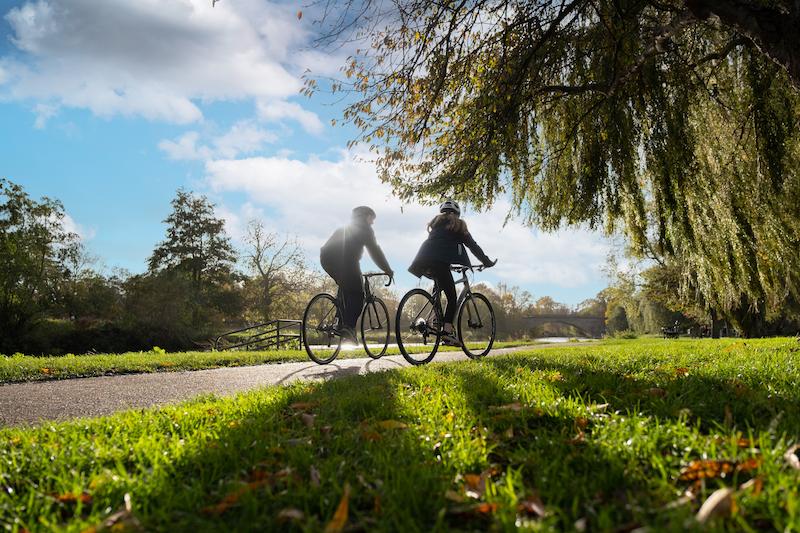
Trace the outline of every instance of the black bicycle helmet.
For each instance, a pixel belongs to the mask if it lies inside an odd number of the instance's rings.
[[[352,211],[352,218],[366,218],[370,216],[372,217],[376,217],[375,211],[371,208],[367,206],[357,206]]]
[[[440,213],[452,212],[459,216],[461,211],[458,203],[454,200],[448,199],[441,204],[439,209]]]

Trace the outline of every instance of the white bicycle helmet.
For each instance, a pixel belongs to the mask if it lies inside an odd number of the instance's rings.
[[[441,204],[439,209],[440,213],[452,212],[459,216],[460,216],[460,206],[456,201],[448,199]]]

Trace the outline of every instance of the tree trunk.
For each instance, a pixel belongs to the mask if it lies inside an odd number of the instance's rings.
[[[720,339],[720,326],[721,322],[718,317],[716,310],[712,308],[710,312],[711,316],[711,337],[715,339]]]
[[[693,15],[700,20],[705,20],[713,16],[718,17],[722,24],[731,28],[752,40],[762,53],[784,68],[795,88],[800,89],[800,3],[795,1],[784,9],[767,7],[767,3],[750,0],[687,0],[686,5]]]

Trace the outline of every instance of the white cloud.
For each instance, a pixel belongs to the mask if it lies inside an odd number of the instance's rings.
[[[195,131],[190,131],[173,140],[165,139],[159,142],[159,148],[167,154],[170,159],[179,160],[205,160],[217,157],[224,158],[234,158],[241,154],[248,154],[258,151],[266,144],[277,140],[277,135],[261,128],[251,121],[245,120],[233,125],[229,131],[211,141],[211,146],[198,144],[200,134]]]
[[[23,53],[16,59],[5,57],[0,75],[3,97],[69,107],[85,108],[100,116],[131,115],[177,123],[188,123],[202,119],[201,102],[250,98],[278,102],[296,94],[301,86],[300,74],[306,66],[298,61],[322,62],[317,54],[294,54],[310,40],[308,25],[297,20],[293,6],[279,6],[264,0],[221,1],[212,9],[210,0],[103,0],[73,0],[66,2],[35,0],[10,10],[5,16],[12,29],[11,42]],[[314,115],[293,104],[285,104],[304,127],[315,129]]]
[[[93,228],[87,228],[76,222],[70,215],[65,213],[61,221],[62,226],[65,231],[71,233],[77,234],[81,241],[85,241],[93,239],[96,234],[96,230]]]
[[[207,182],[213,190],[242,192],[248,195],[250,206],[262,206],[270,213],[268,223],[279,231],[299,234],[308,255],[312,260],[317,256],[319,248],[334,229],[348,220],[350,211],[354,206],[364,204],[372,206],[379,214],[375,224],[376,234],[394,269],[403,273],[426,236],[426,224],[436,212],[435,208],[413,204],[405,205],[391,195],[390,188],[378,180],[373,165],[364,161],[355,154],[343,152],[338,160],[330,161],[312,158],[304,161],[282,157],[258,157],[235,160],[211,160],[206,163]],[[481,275],[481,279],[504,281],[512,285],[549,284],[565,288],[573,288],[599,282],[609,245],[603,237],[589,231],[574,229],[548,234],[524,226],[514,221],[502,226],[510,204],[500,201],[491,211],[484,213],[464,213],[472,234],[490,257],[499,258],[497,267]]]
[[[299,123],[307,133],[318,134],[325,128],[318,116],[314,113],[304,109],[297,103],[282,101],[259,101],[257,106],[259,117],[268,121],[281,121],[285,119],[293,120]]]
[[[36,114],[36,119],[34,125],[35,129],[42,129],[45,127],[48,120],[57,114],[58,110],[58,107],[53,105],[40,103],[35,106],[34,110]]]

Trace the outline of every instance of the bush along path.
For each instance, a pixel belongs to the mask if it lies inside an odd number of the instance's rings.
[[[800,433],[800,372],[796,362],[800,344],[791,338],[762,341],[674,342],[643,340],[525,352],[478,361],[443,364],[265,389],[225,399],[209,397],[166,408],[127,412],[106,418],[0,431],[0,524],[14,531],[157,530],[386,530],[421,531],[512,529],[610,531],[711,529],[796,531],[800,526]]]

